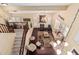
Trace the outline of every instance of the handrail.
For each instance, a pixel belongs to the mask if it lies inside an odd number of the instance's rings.
[[[26,38],[26,34],[28,30],[29,29],[25,27],[23,33],[21,44],[20,48],[19,55],[23,55],[24,51],[24,49]]]
[[[66,36],[66,39],[68,35],[75,21],[79,11],[79,8],[76,13],[73,21],[72,22],[68,32]]]

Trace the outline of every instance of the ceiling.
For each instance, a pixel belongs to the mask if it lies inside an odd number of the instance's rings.
[[[56,11],[61,10],[67,10],[67,9],[70,4],[66,3],[8,3],[8,5],[7,6],[3,6],[1,3],[0,6],[1,6],[5,9],[6,9],[7,12],[12,13],[19,13],[17,12],[21,13],[24,12],[25,13],[27,11],[54,11],[58,10]]]
[[[17,6],[59,6],[57,5],[62,6],[66,6],[70,4],[68,3],[8,3],[8,5]]]

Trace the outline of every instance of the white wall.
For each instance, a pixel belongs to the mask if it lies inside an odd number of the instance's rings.
[[[2,18],[0,18],[0,24],[5,24],[5,20]]]
[[[11,54],[12,50],[15,37],[15,33],[0,33],[0,54],[5,54],[3,55]]]
[[[40,26],[39,19],[39,15],[46,15],[48,19],[47,23],[45,23],[45,27],[47,27],[49,23],[50,24],[51,24],[52,18],[53,13],[49,13],[41,12],[39,14],[39,10],[38,13],[31,13],[19,14],[14,14],[15,18],[17,15],[17,17],[24,18],[30,18],[31,20],[32,25],[33,23],[33,27],[39,27]],[[19,19],[18,18],[18,20],[19,20]]]
[[[0,5],[0,22],[1,24],[5,24],[5,18],[7,21],[10,16],[8,13],[9,12],[6,12]]]
[[[79,23],[79,13],[78,15],[75,22],[74,23],[69,33],[67,39],[66,37],[66,41],[70,44],[66,47],[65,46],[63,50],[64,54],[67,54],[67,51],[71,51],[72,49],[76,49],[79,54],[79,43],[77,42],[76,42],[75,38],[77,34],[79,31],[79,25],[78,27]]]
[[[48,20],[47,21],[45,24],[45,27],[48,27],[48,25],[51,25],[51,14],[41,13],[39,14],[34,14],[33,17],[32,22],[33,20],[33,27],[40,27],[39,19],[39,15],[46,15]]]

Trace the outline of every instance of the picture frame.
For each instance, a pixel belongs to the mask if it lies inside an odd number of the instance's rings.
[[[42,23],[46,23],[46,15],[39,15],[39,22]]]

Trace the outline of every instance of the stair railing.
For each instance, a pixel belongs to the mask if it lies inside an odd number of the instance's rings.
[[[22,39],[20,49],[19,55],[23,55],[24,53],[25,42],[26,40],[26,35],[29,28],[28,29],[28,25],[25,25],[24,28]]]

